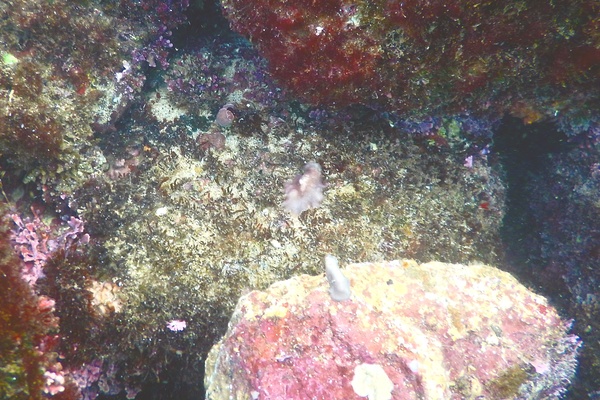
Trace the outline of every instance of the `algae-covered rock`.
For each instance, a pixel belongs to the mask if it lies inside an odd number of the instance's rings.
[[[592,110],[597,101],[599,46],[597,31],[598,13],[593,1],[582,0],[558,3],[550,1],[500,1],[489,3],[470,1],[449,2],[441,0],[382,1],[338,0],[324,2],[304,1],[289,2],[266,0],[224,0],[223,9],[233,29],[249,38],[269,63],[271,71],[281,84],[306,101],[316,104],[339,106],[355,103],[374,104],[407,114],[430,114],[436,110],[455,110],[464,107],[474,111],[510,112],[526,121],[533,122],[552,115],[575,114],[556,101],[560,98],[570,103],[574,89],[587,101],[578,108]]]
[[[343,271],[352,283],[351,301],[335,302],[330,298],[325,277],[304,275],[274,284],[265,291],[253,291],[240,299],[225,336],[210,352],[206,365],[205,386],[208,399],[270,399],[279,398],[294,399],[317,398],[356,399],[366,395],[397,399],[434,399],[515,398],[538,399],[559,398],[574,374],[579,338],[567,333],[569,325],[544,298],[530,291],[509,274],[489,266],[447,264],[435,262],[420,265],[411,259],[382,263],[351,264]],[[391,391],[371,391],[368,387],[375,380],[394,383]]]

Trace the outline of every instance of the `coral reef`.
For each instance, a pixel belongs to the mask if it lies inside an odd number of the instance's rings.
[[[348,265],[344,271],[351,281],[353,295],[350,301],[336,302],[329,298],[325,277],[302,275],[273,285],[264,291],[253,291],[241,298],[232,317],[227,334],[211,351],[208,357],[205,383],[208,399],[284,398],[289,399],[321,398],[356,399],[368,395],[370,399],[439,399],[446,398],[559,399],[575,373],[577,352],[580,342],[577,337],[567,333],[569,326],[544,298],[529,291],[508,273],[483,265],[466,266],[437,263],[418,264],[411,259],[392,262]]]
[[[270,70],[282,85],[304,100],[321,106],[336,107],[359,103],[420,117],[465,111],[490,112],[499,115],[509,112],[531,122],[550,117],[565,118],[596,109],[599,102],[600,72],[599,5],[593,0],[581,0],[565,3],[535,0],[484,2],[473,0],[455,2],[450,6],[446,0],[407,0],[348,1],[344,0],[287,2],[275,0],[224,0],[223,9],[233,29],[249,38],[269,62]]]
[[[498,266],[513,242],[499,233],[522,222],[505,217],[507,186],[512,196],[519,185],[528,188],[535,216],[522,225],[544,233],[539,237],[512,236],[517,246],[527,242],[528,260],[503,265],[526,265],[524,277],[556,294],[554,299],[570,299],[563,309],[576,318],[577,333],[591,343],[583,352],[585,395],[597,391],[595,346],[598,315],[595,264],[597,168],[598,115],[598,8],[589,0],[550,4],[527,1],[488,4],[469,0],[452,6],[438,1],[321,2],[316,12],[311,2],[267,2],[259,0],[242,16],[236,0],[224,0],[224,7],[237,29],[251,16],[266,13],[262,20],[254,20],[253,49],[249,42],[228,30],[218,1],[159,0],[13,0],[0,2],[0,198],[9,204],[12,234],[0,236],[0,249],[6,260],[0,282],[11,290],[1,292],[11,325],[2,329],[1,396],[94,399],[99,396],[200,398],[205,355],[224,331],[239,295],[299,274],[320,272],[325,254],[335,255],[342,263],[407,258],[465,263],[477,260]],[[538,157],[554,163],[550,169],[528,169],[536,181],[515,181],[496,132],[505,111],[534,127],[549,116],[567,135],[564,146],[581,151],[563,159]],[[544,359],[535,359],[528,368],[508,368],[486,387],[499,394],[514,392],[527,379],[531,391],[552,391],[553,374]],[[312,196],[299,206],[285,197],[286,185],[306,164]],[[377,366],[357,368],[356,391],[386,397],[386,392],[369,392],[368,378],[385,380]],[[553,360],[577,344],[566,340],[548,351]],[[337,296],[347,297],[346,281],[333,277]],[[288,192],[306,188],[302,177],[288,184]],[[302,104],[293,94],[300,93],[314,105]],[[529,381],[534,369],[543,380]],[[268,69],[286,89],[277,87]],[[8,255],[11,246],[21,260]],[[569,202],[563,207],[554,195]],[[11,324],[19,315],[24,324]]]

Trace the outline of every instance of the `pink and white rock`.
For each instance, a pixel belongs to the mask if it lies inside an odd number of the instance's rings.
[[[205,386],[207,399],[370,399],[473,399],[482,396],[487,399],[523,398],[530,399],[559,398],[575,372],[577,351],[580,343],[577,337],[568,334],[568,325],[546,299],[530,291],[509,274],[492,267],[481,265],[454,265],[435,262],[420,265],[414,261],[404,260],[385,263],[352,264],[341,270],[351,283],[351,298],[342,302],[331,300],[326,277],[304,275],[274,284],[265,291],[252,291],[240,299],[231,319],[227,333],[210,351],[206,364]]]

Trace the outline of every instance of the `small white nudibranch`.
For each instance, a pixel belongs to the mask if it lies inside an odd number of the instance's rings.
[[[332,255],[326,255],[325,262],[326,276],[330,286],[329,292],[332,299],[336,301],[343,301],[349,299],[351,294],[349,281],[341,272],[337,258]]]

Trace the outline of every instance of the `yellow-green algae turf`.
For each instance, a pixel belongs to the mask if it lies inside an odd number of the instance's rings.
[[[332,131],[317,131],[300,123],[296,125],[286,123],[269,127],[248,138],[228,131],[224,149],[192,150],[192,141],[168,144],[150,140],[146,146],[148,154],[138,172],[113,181],[98,182],[78,195],[79,211],[91,232],[107,233],[105,269],[111,270],[125,300],[120,317],[135,343],[147,347],[172,319],[185,319],[189,327],[182,335],[207,351],[214,338],[222,334],[237,299],[245,290],[266,287],[273,282],[303,273],[316,274],[323,272],[323,256],[329,252],[345,263],[351,261],[372,261],[409,257],[425,261],[433,259],[454,262],[477,260],[493,263],[497,257],[498,232],[504,209],[500,172],[479,161],[470,169],[449,152],[414,140],[406,136],[391,138],[381,125],[352,126],[343,138]],[[305,162],[316,161],[322,166],[326,187],[324,204],[294,217],[282,208],[284,183],[300,172]],[[487,208],[480,207],[482,193],[499,200]]]
[[[102,172],[106,161],[96,142],[91,124],[109,122],[113,112],[127,102],[117,86],[114,74],[123,68],[123,61],[129,59],[133,50],[148,40],[149,33],[144,32],[141,22],[125,18],[110,5],[97,2],[79,2],[68,0],[17,0],[0,4],[0,44],[0,141],[0,161],[6,170],[5,181],[15,185],[23,183],[44,186],[45,195],[58,196],[71,193],[93,174]],[[124,41],[121,32],[128,32],[128,39]]]

